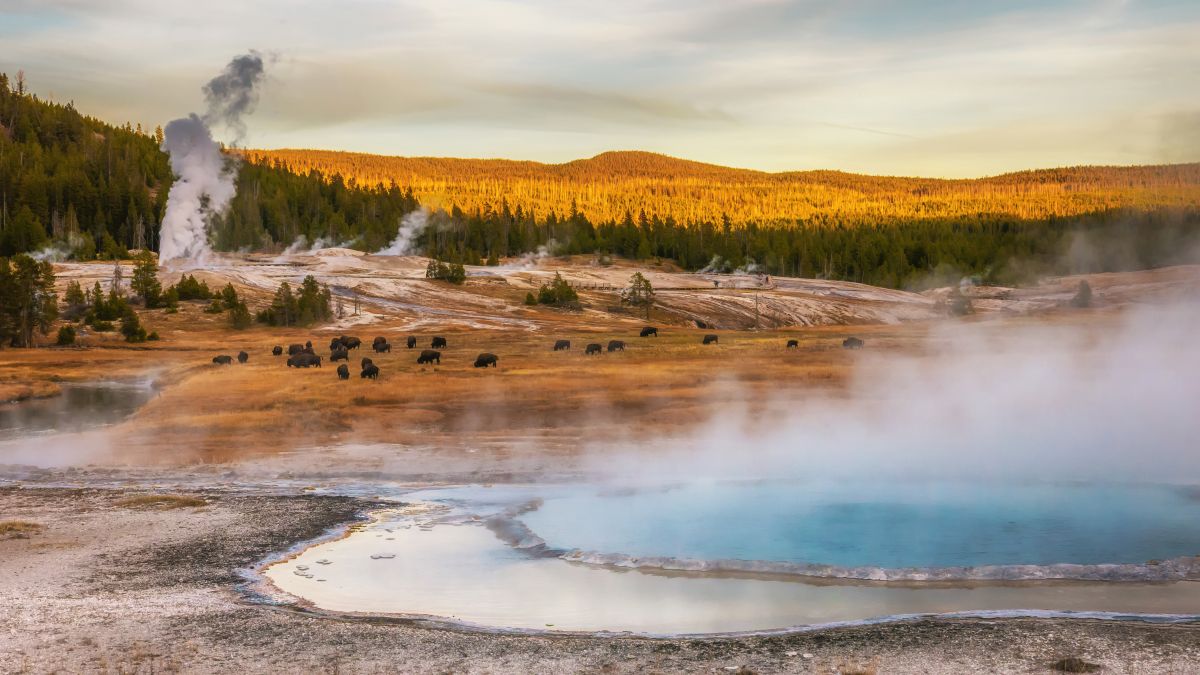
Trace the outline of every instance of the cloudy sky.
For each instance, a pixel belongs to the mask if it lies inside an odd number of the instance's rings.
[[[249,119],[248,146],[342,149],[385,154],[513,158],[560,162],[616,149],[644,149],[702,161],[767,170],[834,168],[867,173],[974,176],[1025,168],[1080,164],[1133,164],[1200,160],[1200,6],[1196,0],[1010,0],[1006,2],[846,0],[835,2],[777,0],[325,0],[0,0],[0,71],[23,69],[32,90],[110,121],[159,124],[202,107],[201,87],[235,55],[254,49],[272,56],[258,111]]]

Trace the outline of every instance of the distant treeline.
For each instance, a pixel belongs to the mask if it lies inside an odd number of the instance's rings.
[[[482,160],[408,160],[407,172],[392,172],[394,158],[310,151],[252,152],[238,166],[238,192],[228,212],[212,225],[213,244],[220,250],[280,250],[301,238],[375,251],[394,239],[404,216],[425,204],[435,209],[416,241],[416,251],[453,264],[485,264],[545,248],[549,253],[670,259],[689,270],[744,271],[841,279],[898,287],[968,275],[1008,284],[1046,273],[1135,269],[1185,262],[1200,246],[1200,165],[1119,168],[1089,167],[1025,172],[974,181],[859,176],[837,172],[762,173],[684,161],[647,153],[615,153],[562,165]],[[0,256],[53,249],[76,258],[124,257],[131,248],[158,249],[158,231],[172,178],[158,130],[112,126],[80,114],[73,106],[46,102],[27,92],[23,82],[0,75]]]

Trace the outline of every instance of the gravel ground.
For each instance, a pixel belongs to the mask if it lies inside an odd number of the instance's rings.
[[[347,497],[192,494],[207,499],[208,506],[171,508],[119,505],[128,492],[92,489],[0,488],[0,519],[41,523],[46,529],[24,538],[0,539],[0,672],[296,672],[579,673],[712,672],[773,673],[1054,673],[1049,664],[1068,656],[1100,665],[1105,673],[1200,673],[1200,625],[1153,625],[1133,622],[1027,619],[986,620],[922,620],[767,637],[677,640],[502,635],[441,629],[399,621],[325,616],[295,606],[259,604],[242,590],[239,570],[353,520],[373,504]]]

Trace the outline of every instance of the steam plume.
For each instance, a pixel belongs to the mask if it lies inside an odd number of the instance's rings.
[[[164,263],[183,259],[202,266],[211,251],[207,227],[211,215],[223,213],[236,193],[235,166],[222,152],[212,135],[211,126],[218,124],[232,130],[236,142],[243,140],[246,129],[242,117],[253,111],[258,99],[256,88],[263,76],[263,59],[256,51],[232,59],[221,74],[203,87],[208,109],[203,117],[193,114],[171,121],[164,129],[163,149],[169,154],[172,170],[177,177],[170,191],[160,237],[160,261]]]
[[[416,240],[429,224],[430,212],[422,208],[405,215],[402,219],[397,235],[389,245],[376,253],[379,255],[407,255],[415,253]]]

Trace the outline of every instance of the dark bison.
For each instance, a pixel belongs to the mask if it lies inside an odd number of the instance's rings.
[[[360,347],[361,343],[360,339],[356,337],[341,336],[340,338],[341,344],[348,350],[356,349]]]
[[[787,341],[786,348],[789,349],[798,348],[798,340],[792,339]]]
[[[373,360],[368,357],[364,357],[361,359],[360,368],[364,368],[368,365],[373,364]]]
[[[477,357],[474,363],[475,368],[497,367],[498,363],[498,359],[495,354],[487,353],[480,353]]]
[[[216,364],[225,365],[230,365],[232,362],[232,358],[228,355],[220,355],[212,358],[212,363]]]
[[[288,348],[287,352],[289,356],[292,356],[304,352],[304,346],[299,344],[291,344]]]
[[[647,326],[642,328],[640,332],[640,337],[646,337],[651,336],[658,337],[658,331],[656,327],[651,327]]]
[[[431,341],[431,348],[437,349],[438,348],[447,348],[447,342],[445,338],[440,336],[434,336]]]
[[[408,349],[413,349],[417,342],[417,338],[414,336],[408,336],[406,340],[406,344]]]
[[[301,352],[288,359],[287,364],[290,367],[303,368],[314,367],[321,367],[322,360],[320,356],[306,352]]]
[[[329,348],[331,352],[336,352],[344,349],[344,345],[341,337],[337,337],[332,339],[331,340]]]
[[[585,355],[598,354],[602,354],[602,346],[598,343],[591,343],[586,346],[585,351]]]
[[[842,344],[843,348],[850,349],[861,349],[864,345],[864,341],[856,337],[849,337],[844,340]]]
[[[283,352],[282,346],[273,346],[272,353],[274,356],[278,356],[282,354]]]
[[[440,352],[432,349],[427,349],[422,351],[417,360],[417,364],[423,364],[436,363],[440,365]]]
[[[306,341],[303,351],[306,353],[313,354],[315,353],[311,341]]]
[[[607,351],[611,352],[618,351],[624,351],[625,347],[625,343],[620,340],[611,340],[607,346]]]
[[[373,350],[377,353],[390,353],[391,345],[385,341],[383,342],[377,342],[373,344]]]
[[[330,358],[330,362],[343,361],[348,361],[348,351],[344,348],[339,348],[331,353]]]
[[[244,351],[240,351],[237,356],[237,359],[240,364],[246,363],[248,359],[248,353]]]
[[[570,350],[571,344],[570,340],[557,340],[554,345],[553,351]]]
[[[703,337],[702,344],[707,345],[713,343],[719,343],[719,339],[717,335],[713,334],[707,334]]]
[[[373,339],[373,344],[386,343],[388,342],[387,338],[383,336],[378,336]]]
[[[367,364],[362,370],[359,377],[365,379],[367,378],[372,379],[377,379],[380,371],[378,367],[372,363],[373,364]]]
[[[349,380],[349,369],[347,364],[343,363],[338,366],[337,371],[337,375],[339,379],[344,380]]]
[[[704,329],[708,329],[710,326],[704,321],[696,319],[698,320],[694,320],[694,324],[695,324],[697,328]]]

